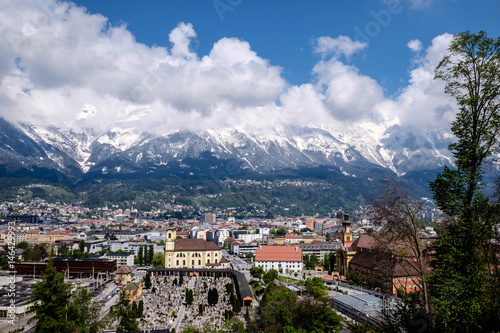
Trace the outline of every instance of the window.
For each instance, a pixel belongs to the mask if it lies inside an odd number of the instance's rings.
[[[179,260],[177,260],[176,263],[177,267],[179,264]]]
[[[201,260],[198,260],[198,265],[201,265]]]

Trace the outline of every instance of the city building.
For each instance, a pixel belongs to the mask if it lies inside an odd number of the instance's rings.
[[[268,271],[272,269],[289,274],[297,273],[300,274],[303,270],[302,249],[298,246],[264,246],[260,245],[256,250],[254,266],[261,267],[266,271]]]
[[[121,266],[115,273],[115,284],[128,285],[126,284],[132,281],[132,270],[130,267],[126,266]]]
[[[212,225],[216,224],[216,214],[212,213],[205,213],[204,217],[205,219],[205,223]]]
[[[117,261],[117,267],[126,266],[133,267],[134,265],[134,255],[132,254],[122,254],[106,253],[100,258],[107,259],[116,259]]]
[[[316,243],[303,243],[297,244],[301,249],[304,256],[309,254],[314,255],[320,260],[324,259],[325,254],[332,253],[336,254],[337,250],[341,248],[342,244],[339,242],[320,242]]]
[[[185,268],[183,267],[195,268],[216,267],[225,268],[229,267],[229,261],[222,257],[221,248],[216,244],[212,242],[208,242],[202,239],[192,239],[188,238],[184,239],[177,239],[177,231],[173,228],[169,228],[166,233],[165,250],[165,268]]]

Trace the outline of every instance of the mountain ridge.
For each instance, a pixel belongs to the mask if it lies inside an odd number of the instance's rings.
[[[43,165],[57,170],[71,177],[78,178],[89,172],[95,173],[99,171],[108,173],[135,172],[146,166],[160,166],[175,162],[180,162],[186,158],[197,158],[207,152],[220,159],[237,160],[243,169],[254,172],[269,172],[281,169],[326,166],[338,168],[344,175],[355,177],[365,175],[360,169],[378,166],[389,170],[397,176],[402,176],[409,172],[431,170],[452,164],[451,155],[447,149],[452,137],[446,134],[428,133],[421,133],[414,129],[391,125],[383,131],[379,128],[370,132],[359,126],[353,126],[343,133],[330,129],[304,126],[275,128],[271,133],[249,133],[235,127],[223,129],[207,129],[199,132],[187,131],[177,131],[162,135],[157,135],[128,128],[116,128],[100,133],[87,128],[79,132],[68,129],[61,129],[53,126],[39,127],[29,124],[13,124],[1,119],[0,133],[7,138],[15,132],[17,137],[14,141],[19,143],[24,134],[29,145],[8,145],[10,138],[0,147],[1,160],[13,160],[16,154],[28,165]],[[113,168],[102,171],[108,163],[113,164]],[[45,162],[34,161],[34,155]],[[383,134],[378,137],[373,133],[377,131]],[[33,158],[27,160],[27,155]]]

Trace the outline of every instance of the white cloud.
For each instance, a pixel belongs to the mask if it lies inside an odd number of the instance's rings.
[[[410,72],[410,77],[409,84],[396,99],[401,109],[401,113],[400,117],[403,124],[427,128],[448,128],[456,113],[456,104],[453,99],[444,93],[444,83],[438,80],[434,80],[434,69],[446,53],[453,36],[450,34],[443,34],[433,39],[431,45],[425,50],[425,54],[416,61],[420,65]]]
[[[353,41],[350,37],[341,35],[336,38],[332,38],[328,36],[320,37],[317,39],[315,47],[314,52],[322,54],[323,56],[332,55],[335,57],[338,57],[342,55],[348,58],[357,52],[361,51],[367,47],[367,43],[359,41]]]
[[[354,121],[370,114],[374,105],[382,101],[384,97],[382,88],[375,80],[367,76],[362,75],[356,67],[346,65],[336,59],[332,59],[328,61],[321,61],[314,67],[313,71],[318,80],[318,84],[324,92],[324,101],[325,105],[334,118],[344,121]]]
[[[407,45],[412,51],[416,52],[420,52],[422,50],[423,46],[421,41],[417,39],[409,41]]]
[[[451,35],[437,36],[426,50],[417,39],[407,44],[413,51],[419,51],[407,86],[395,98],[386,98],[380,84],[372,78],[361,73],[359,69],[340,60],[341,55],[347,58],[367,48],[367,43],[353,41],[346,36],[318,38],[314,51],[324,56],[313,68],[312,82],[290,87],[281,75],[281,68],[273,65],[253,51],[249,43],[235,38],[223,38],[216,42],[207,55],[198,55],[192,46],[197,35],[191,23],[179,23],[169,34],[170,45],[149,47],[137,42],[125,25],[111,26],[105,17],[89,13],[73,4],[51,0],[41,1],[42,6],[35,6],[28,0],[6,1],[0,13],[0,116],[13,121],[27,121],[43,125],[70,126],[76,130],[85,127],[106,130],[122,125],[161,134],[173,130],[198,130],[211,127],[238,126],[249,131],[265,130],[281,124],[290,125],[341,126],[382,117],[398,123],[423,126],[448,126],[455,111],[454,103],[443,93],[443,83],[433,80],[433,70],[446,51]]]
[[[104,16],[87,13],[84,8],[68,3],[49,0],[42,2],[43,6],[33,6],[28,0],[6,3],[0,14],[0,80],[2,93],[0,97],[0,115],[11,120],[54,124],[60,126],[72,125],[96,127],[103,130],[117,122],[127,121],[128,110],[149,108],[150,112],[132,115],[135,124],[140,124],[144,129],[153,130],[167,122],[169,127],[185,125],[190,128],[204,126],[206,122],[192,123],[193,119],[209,118],[214,112],[223,108],[226,113],[248,112],[249,109],[276,103],[287,82],[281,77],[281,69],[258,56],[246,42],[233,38],[224,38],[215,43],[210,53],[201,58],[192,50],[191,45],[196,35],[191,23],[179,23],[169,34],[170,47],[149,47],[137,42],[126,26],[111,26]],[[81,117],[83,108],[93,107],[94,116]],[[138,123],[137,117],[145,118]],[[182,118],[191,119],[184,122]]]

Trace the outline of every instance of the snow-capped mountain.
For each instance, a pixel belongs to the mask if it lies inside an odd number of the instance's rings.
[[[4,161],[14,161],[18,155],[26,167],[45,161],[44,167],[56,169],[72,178],[77,178],[86,173],[124,174],[142,172],[150,173],[161,167],[175,164],[181,167],[189,161],[193,161],[209,154],[215,159],[236,161],[239,168],[252,172],[266,173],[270,171],[327,166],[353,177],[365,177],[376,170],[402,175],[411,172],[433,170],[452,163],[447,147],[453,138],[450,134],[424,133],[412,128],[403,128],[396,124],[386,124],[378,126],[355,125],[342,132],[327,128],[282,126],[266,133],[250,133],[240,128],[208,129],[199,132],[179,131],[158,135],[125,128],[117,128],[101,133],[88,129],[77,132],[52,126],[42,128],[25,124],[11,124],[2,120],[0,133],[3,137],[0,152]],[[12,142],[30,142],[29,148],[26,144],[15,146]],[[29,160],[20,157],[31,156]]]

